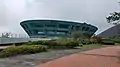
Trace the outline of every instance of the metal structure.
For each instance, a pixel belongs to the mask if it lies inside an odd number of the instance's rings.
[[[84,23],[81,23],[69,21],[55,20],[27,20],[20,23],[20,24],[30,37],[32,38],[47,37],[63,37],[68,36],[74,32],[76,31],[80,31],[82,33],[88,33],[92,35],[98,30],[98,28],[92,25]]]

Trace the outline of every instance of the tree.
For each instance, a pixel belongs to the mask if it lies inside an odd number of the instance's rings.
[[[9,38],[12,34],[9,32],[4,32],[6,33],[2,33],[2,38]]]
[[[118,26],[120,23],[120,12],[112,12],[114,13],[110,13],[110,15],[106,17],[107,22],[110,23],[111,23],[116,26],[117,29],[117,33],[120,34],[119,30],[119,26]]]
[[[97,43],[101,43],[102,39],[103,38],[98,36],[95,36],[91,37],[91,42]]]
[[[87,43],[90,43],[90,40],[92,36],[93,35],[88,32],[84,32],[86,33],[83,33],[84,39],[87,45]]]
[[[79,31],[75,31],[69,36],[71,37],[78,42],[79,42],[79,44],[82,48],[84,39],[83,37],[83,33],[82,33]]]
[[[93,34],[88,33],[90,32],[86,32],[82,34],[84,35],[83,36],[88,39],[90,39],[92,35]]]
[[[82,38],[83,36],[81,32],[80,31],[77,31],[73,32],[70,36],[75,39],[77,40],[78,38]]]
[[[110,15],[106,17],[108,23],[113,23],[111,24],[118,25],[120,22],[120,12],[112,12],[114,13],[110,13]]]

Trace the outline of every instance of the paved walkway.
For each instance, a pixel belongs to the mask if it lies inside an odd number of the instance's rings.
[[[48,52],[44,52],[35,54],[25,55],[21,55],[12,57],[4,58],[0,58],[0,67],[36,67],[36,66],[50,61],[61,57],[75,53],[86,51],[88,50],[102,48],[107,46],[94,46],[96,47],[92,47],[88,48],[89,47],[85,48],[75,49],[71,49],[57,50],[48,50]]]
[[[115,46],[111,47],[108,47],[99,49],[95,49],[87,51],[82,52],[75,54],[74,54],[60,58],[46,63],[38,66],[39,67],[120,67],[120,46]]]

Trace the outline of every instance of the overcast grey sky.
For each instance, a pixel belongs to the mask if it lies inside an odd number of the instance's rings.
[[[120,7],[117,0],[0,0],[0,33],[3,32],[11,32],[15,33],[26,34],[24,30],[21,28],[20,23],[21,21],[29,19],[60,19],[65,20],[80,21],[85,21],[85,22],[96,26],[100,29],[95,33],[99,33],[104,30],[111,26],[111,24],[108,24],[105,19],[105,18],[110,12],[119,11],[120,9]]]

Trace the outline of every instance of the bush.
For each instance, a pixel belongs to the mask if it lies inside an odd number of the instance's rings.
[[[25,45],[40,45],[45,43],[47,41],[43,41],[39,40],[41,41],[30,41],[26,43],[23,44]]]
[[[96,43],[97,44],[93,44],[83,45],[83,47],[91,47],[102,46],[102,44]]]
[[[66,42],[65,46],[68,48],[73,48],[80,45],[79,44],[77,41],[69,41],[67,42]]]
[[[120,43],[120,38],[119,40],[117,39],[116,39],[112,41],[115,41],[113,42]]]
[[[117,36],[109,37],[110,41],[111,40],[116,43],[120,43],[120,35],[115,35]]]
[[[115,42],[109,39],[102,39],[101,43],[107,45],[114,45],[115,43]]]
[[[23,45],[35,45],[33,44],[37,45],[41,45],[40,44],[47,46],[49,47],[47,48],[73,48],[77,46],[79,46],[79,42],[75,41],[77,40],[65,38],[63,39],[64,38],[60,39],[53,40],[45,41],[35,41],[26,43]]]
[[[55,41],[54,40],[54,45],[51,45],[54,47],[59,46],[57,47],[66,48],[73,48],[77,46],[79,46],[79,42],[76,41],[72,39],[59,39]]]
[[[22,44],[25,45],[46,45],[46,46],[50,45],[54,45],[54,43],[55,45],[54,40],[48,40],[50,41],[45,40],[47,41],[43,40],[44,41],[41,40],[39,41],[30,41],[26,43]]]
[[[42,45],[28,45],[30,46],[26,45],[21,45],[23,46],[12,46],[5,49],[0,52],[0,57],[6,57],[18,55],[25,54],[31,54],[39,52],[42,52],[47,50],[47,47]]]
[[[101,43],[102,41],[102,37],[94,36],[90,39],[91,43]]]
[[[116,43],[120,43],[120,37],[119,39],[115,38],[110,40],[114,41]]]

